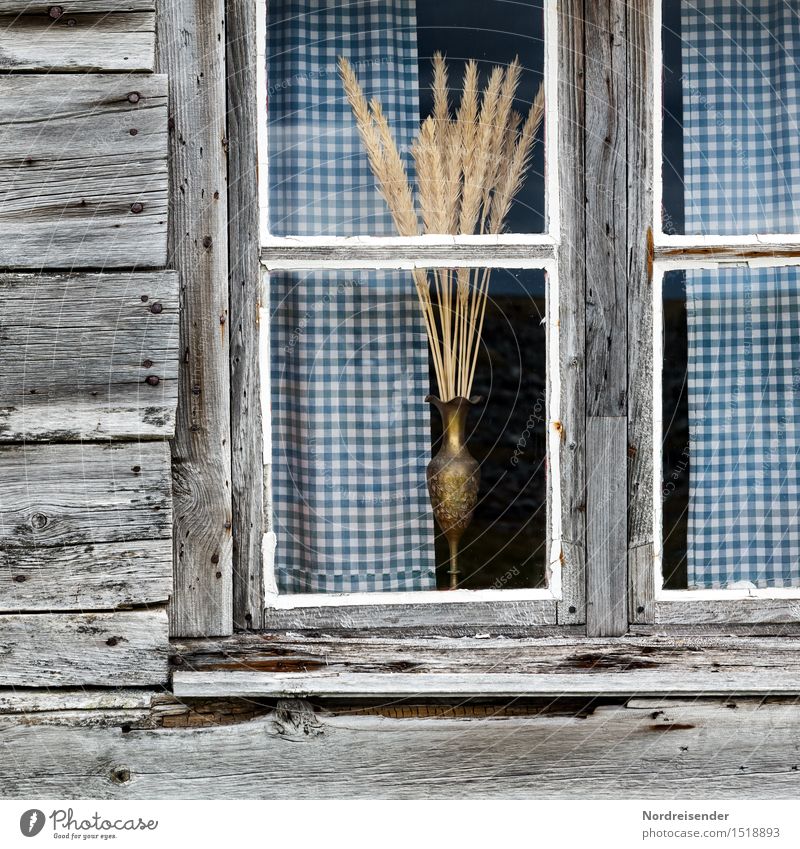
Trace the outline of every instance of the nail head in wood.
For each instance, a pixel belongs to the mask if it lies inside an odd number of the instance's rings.
[[[145,382],[151,386],[157,386],[160,381],[158,376],[154,375],[148,375]]]
[[[130,209],[133,214],[138,214],[142,212],[144,207],[141,202],[136,202],[131,205]]]

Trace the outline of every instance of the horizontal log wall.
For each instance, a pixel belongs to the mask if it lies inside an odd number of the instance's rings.
[[[0,687],[110,687],[168,683],[168,624],[166,605],[172,593],[172,487],[168,439],[175,431],[178,378],[178,281],[176,273],[160,270],[167,262],[167,77],[154,74],[155,12],[153,0],[78,0],[57,5],[0,1],[0,205],[0,346],[0,479]]]
[[[795,749],[800,723],[795,702],[729,699],[721,701],[635,700],[609,705],[533,702],[489,707],[467,703],[454,707],[397,703],[364,709],[316,710],[302,701],[279,702],[276,709],[251,701],[182,702],[155,696],[148,711],[138,693],[123,690],[116,705],[106,695],[93,706],[90,693],[63,694],[53,699],[54,715],[42,695],[0,697],[12,713],[0,716],[0,747],[10,754],[0,775],[0,795],[5,798],[191,799],[446,798],[723,798],[796,798],[800,790],[800,760]]]

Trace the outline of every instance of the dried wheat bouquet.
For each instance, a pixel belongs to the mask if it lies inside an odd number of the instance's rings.
[[[349,62],[340,56],[339,70],[371,168],[400,235],[439,234],[501,234],[513,200],[525,180],[543,114],[544,98],[541,84],[525,119],[512,108],[522,69],[517,58],[507,67],[493,67],[483,92],[479,91],[478,66],[472,59],[466,65],[460,103],[451,109],[446,61],[439,52],[433,58],[433,112],[421,125],[412,147],[416,173],[416,192],[412,186],[381,103],[374,99],[368,102]],[[441,400],[446,401],[471,395],[487,300],[490,269],[456,269],[414,270],[414,281],[425,321]]]

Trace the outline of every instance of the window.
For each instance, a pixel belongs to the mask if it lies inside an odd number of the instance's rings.
[[[654,219],[661,224],[655,237],[654,312],[654,414],[655,622],[794,622],[800,579],[798,507],[800,460],[796,433],[800,409],[798,259],[800,154],[796,122],[798,89],[797,48],[800,26],[794,3],[664,0],[657,36],[663,46],[663,94],[658,74],[656,98],[665,111],[656,132],[656,158],[663,157],[663,184],[656,180]]]
[[[264,548],[268,606],[280,622],[280,612],[371,605],[373,622],[381,624],[376,605],[462,603],[464,624],[481,604],[483,621],[526,621],[531,625],[555,625],[560,603],[566,620],[580,621],[581,571],[563,572],[559,462],[562,453],[558,249],[560,236],[556,157],[556,6],[539,2],[365,2],[321,4],[305,0],[270,3],[264,26],[262,89],[269,95],[261,119],[262,292],[261,343],[266,475],[273,524]],[[485,225],[446,227],[420,216],[427,232],[401,234],[373,173],[337,65],[346,57],[367,99],[379,100],[408,174],[421,167],[412,149],[422,121],[438,109],[432,91],[439,54],[445,56],[452,122],[457,120],[474,59],[479,93],[489,87],[496,67],[508,78],[519,59],[515,95],[507,105],[510,144],[523,137],[529,116],[544,105],[524,179],[500,227],[493,225],[484,196]],[[434,524],[424,467],[441,445],[441,419],[424,399],[437,388],[437,355],[430,352],[417,292],[419,279],[426,280],[434,298],[444,278],[455,294],[463,278],[488,289],[480,344],[475,346],[472,394],[483,398],[468,418],[469,449],[480,463],[481,483],[473,518],[459,545],[457,590],[449,593],[451,552],[440,526]],[[499,145],[490,163],[501,162]]]

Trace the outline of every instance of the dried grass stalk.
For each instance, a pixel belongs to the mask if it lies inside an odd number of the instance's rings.
[[[451,111],[447,64],[440,52],[433,56],[433,114],[423,121],[411,149],[416,171],[416,196],[388,122],[378,101],[368,102],[347,59],[339,58],[340,74],[371,169],[400,236],[414,236],[422,233],[472,234],[501,234],[514,199],[525,181],[544,111],[543,86],[539,88],[525,119],[513,108],[522,70],[517,58],[506,68],[494,67],[481,93],[477,63],[473,59],[466,63],[460,101],[453,115]],[[440,397],[444,401],[471,394],[488,296],[490,269],[415,269],[413,278],[426,326]]]

